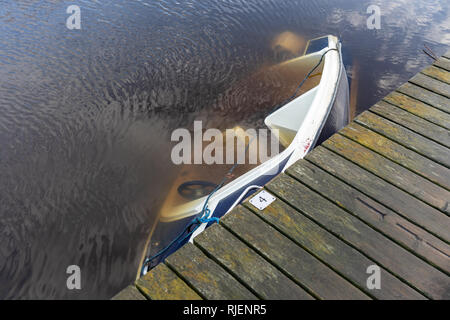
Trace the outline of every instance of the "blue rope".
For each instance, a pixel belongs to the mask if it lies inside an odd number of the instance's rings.
[[[225,182],[226,182],[227,178],[224,178],[220,184],[210,193],[205,201],[204,205],[201,212],[201,216],[193,219],[174,240],[173,240],[164,248],[154,255],[148,258],[146,258],[142,266],[141,273],[141,277],[144,273],[145,269],[151,261],[160,256],[169,250],[175,243],[179,244],[186,240],[187,238],[191,237],[194,232],[199,228],[201,224],[213,222],[214,223],[219,223],[219,218],[213,217],[208,218],[211,212],[207,206],[210,198],[216,191],[220,189]],[[196,225],[194,229],[187,233],[187,235],[182,238],[183,234],[193,226]]]

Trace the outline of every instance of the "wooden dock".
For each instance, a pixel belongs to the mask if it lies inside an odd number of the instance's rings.
[[[351,123],[267,185],[264,189],[278,198],[261,212],[247,201],[195,238],[193,244],[187,244],[143,277],[117,295],[115,299],[450,299],[450,52],[360,115]],[[367,268],[372,265],[379,266],[381,289],[369,289]]]

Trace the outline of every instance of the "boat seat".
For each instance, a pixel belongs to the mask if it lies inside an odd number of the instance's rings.
[[[281,144],[286,147],[289,146],[302,124],[313,101],[318,89],[317,86],[307,92],[297,99],[292,101],[266,117],[264,121],[266,125],[279,139]]]

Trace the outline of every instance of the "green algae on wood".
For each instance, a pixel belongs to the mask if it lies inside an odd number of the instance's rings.
[[[136,285],[141,292],[148,298],[152,300],[199,300],[202,298],[193,290],[171,270],[166,265],[161,263],[145,275],[136,281]]]
[[[397,92],[393,92],[385,97],[383,100],[390,103],[415,115],[429,121],[441,126],[447,129],[450,129],[450,114],[430,106],[418,100],[401,93]]]
[[[112,298],[112,300],[147,300],[141,292],[133,285],[130,285],[124,289]]]
[[[287,170],[287,173],[296,179],[309,186],[309,187],[365,222],[373,228],[379,231],[432,264],[436,266],[448,274],[450,274],[450,247],[448,244],[434,236],[419,226],[412,223],[398,214],[369,197],[364,194],[357,189],[347,184],[310,162],[305,160],[301,160]]]
[[[409,130],[413,131],[450,149],[450,131],[440,126],[435,125],[428,121],[414,115],[406,111],[382,101],[370,108],[370,111],[376,114],[400,125]]]
[[[441,95],[445,97],[450,98],[450,85],[446,83],[428,76],[424,74],[420,73],[419,73],[409,80],[409,82],[411,82],[415,84],[430,90]]]
[[[449,84],[450,84],[450,72],[447,72],[447,71],[437,67],[433,66],[429,66],[420,72],[428,76],[446,83]]]
[[[393,185],[355,164],[331,151],[321,146],[318,147],[305,158],[321,168],[367,195],[388,207],[412,222],[419,225],[448,243],[450,241],[449,226],[449,220],[446,215]]]
[[[297,210],[356,248],[398,276],[430,297],[437,299],[447,298],[446,285],[447,275],[436,269],[370,227],[334,204],[290,177],[283,174],[267,185],[268,189],[297,209]]]
[[[397,143],[375,132],[355,123],[352,123],[338,133],[372,150],[420,175],[441,186],[449,190],[450,188],[450,170],[444,166],[425,157],[413,151],[408,149]]]
[[[335,272],[285,236],[259,218],[244,207],[238,207],[233,212],[225,216],[221,221],[221,223],[272,263],[285,272],[298,283],[304,286],[316,296],[321,299],[331,299],[335,300],[346,299],[368,299],[370,298],[350,283],[345,280]]]
[[[315,223],[292,207],[288,205],[283,201],[276,200],[261,212],[247,202],[244,203],[245,206],[275,228],[337,272],[342,276],[368,294],[378,299],[426,299],[420,294],[381,267],[381,277],[386,280],[385,285],[381,290],[369,290],[366,285],[367,277],[366,268],[377,263],[369,259],[364,255]]]
[[[374,131],[405,147],[418,153],[419,154],[445,166],[450,169],[450,149],[443,146],[406,128],[379,116],[371,112],[366,111],[359,115],[355,120],[355,122],[369,128]]]
[[[242,283],[246,283],[260,298],[266,299],[310,300],[314,298],[289,278],[234,236],[220,225],[213,225],[194,239],[194,243],[198,246],[236,277],[240,279]]]
[[[355,163],[385,180],[440,210],[446,214],[450,214],[450,208],[448,204],[450,197],[449,191],[439,186],[401,166],[349,139],[339,134],[336,134],[321,145],[341,155],[345,158]],[[448,224],[450,231],[450,224]]]
[[[202,251],[192,244],[188,243],[166,259],[166,263],[193,287],[204,296],[207,300],[252,300],[257,298],[252,293],[222,268],[204,254]]]

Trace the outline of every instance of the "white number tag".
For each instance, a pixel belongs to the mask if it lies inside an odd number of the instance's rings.
[[[263,210],[273,202],[277,199],[276,198],[265,190],[263,190],[251,199],[248,201],[259,210]]]

